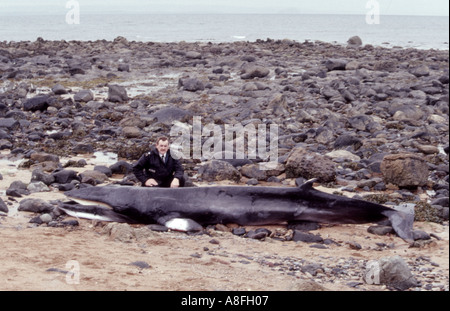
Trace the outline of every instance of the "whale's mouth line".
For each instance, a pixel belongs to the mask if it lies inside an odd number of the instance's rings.
[[[73,201],[81,205],[86,206],[90,206],[94,205],[103,207],[111,209],[113,209],[114,208],[106,203],[98,201],[85,199],[82,199],[69,196],[68,198]]]

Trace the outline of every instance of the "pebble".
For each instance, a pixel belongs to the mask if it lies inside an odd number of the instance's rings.
[[[41,214],[40,217],[41,221],[44,223],[48,223],[53,220],[53,218],[50,214],[46,213],[45,214]]]
[[[144,261],[134,261],[129,264],[137,267],[141,269],[148,269],[152,267],[146,262]]]

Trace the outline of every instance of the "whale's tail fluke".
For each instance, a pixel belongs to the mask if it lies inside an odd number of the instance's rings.
[[[409,243],[414,242],[413,234],[413,230],[414,214],[411,214],[395,210],[390,211],[386,211],[382,213],[388,218],[390,222],[392,227],[398,236]]]

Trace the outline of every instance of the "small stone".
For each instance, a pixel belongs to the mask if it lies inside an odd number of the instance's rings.
[[[389,234],[394,234],[395,232],[391,226],[384,226],[378,225],[380,226],[371,226],[366,230],[370,233],[381,236]]]
[[[168,232],[169,229],[165,226],[156,224],[150,224],[152,225],[148,225],[148,228],[153,231],[160,232]]]
[[[356,250],[361,250],[362,248],[360,244],[356,242],[352,241],[350,241],[345,244],[349,245],[350,248]]]
[[[253,231],[253,230],[246,233],[245,237],[253,239],[261,240],[266,238],[268,236],[267,232],[261,232]]]
[[[0,198],[0,212],[8,213],[9,211],[8,207],[7,206],[4,201]]]
[[[362,41],[360,37],[358,36],[354,36],[350,38],[347,41],[349,47],[357,47],[362,46]]]
[[[109,85],[108,88],[108,100],[111,102],[123,102],[128,100],[129,98],[126,91],[125,87],[118,85]]]
[[[292,239],[293,241],[298,242],[298,241],[310,243],[321,243],[323,242],[323,238],[318,235],[316,235],[309,233],[304,232],[297,230],[295,230]]]
[[[88,90],[81,90],[74,95],[74,101],[77,102],[88,102],[93,100],[94,99],[94,95],[92,91]]]
[[[67,94],[68,92],[61,84],[57,84],[52,87],[52,92],[56,95],[60,95]]]
[[[149,269],[151,267],[147,262],[143,261],[137,261],[130,263],[130,265],[137,266],[138,268],[145,269]]]
[[[43,213],[40,217],[41,221],[44,223],[50,223],[48,222],[52,221],[52,216],[50,214],[46,213],[44,215]]]
[[[217,245],[221,244],[220,243],[218,240],[214,239],[213,239],[209,241],[209,243]]]
[[[243,236],[246,232],[246,229],[242,227],[238,228],[236,228],[232,229],[232,233],[235,235],[239,236]]]
[[[202,255],[198,253],[194,253],[190,255],[191,257],[196,258],[201,258],[202,256]]]

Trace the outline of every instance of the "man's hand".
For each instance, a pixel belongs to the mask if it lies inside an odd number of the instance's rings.
[[[179,187],[179,180],[178,178],[174,178],[172,182],[171,183],[170,187],[172,188],[176,188]]]
[[[158,186],[158,184],[155,179],[149,179],[145,182],[145,186],[148,187]]]

